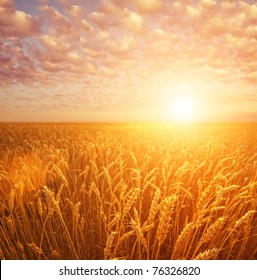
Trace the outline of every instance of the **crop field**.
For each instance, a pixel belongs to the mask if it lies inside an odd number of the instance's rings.
[[[0,259],[85,259],[89,260],[110,259],[184,259],[188,260],[195,259],[257,259],[257,124],[183,124],[179,125],[165,124],[0,124]]]

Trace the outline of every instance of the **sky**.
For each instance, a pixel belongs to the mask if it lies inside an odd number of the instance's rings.
[[[186,117],[188,121],[257,121],[257,6],[256,1],[238,1],[190,0],[176,1],[154,0],[101,0],[97,1],[89,0],[0,0],[0,122],[83,122],[134,121],[175,121],[178,115]],[[185,102],[180,102],[178,98],[183,98]]]

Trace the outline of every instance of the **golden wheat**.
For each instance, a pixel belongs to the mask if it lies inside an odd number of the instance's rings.
[[[211,260],[215,259],[220,250],[216,248],[211,248],[213,249],[210,249],[198,254],[195,259],[196,260]]]
[[[253,259],[257,259],[257,234],[257,145],[257,124],[220,124],[192,125],[183,127],[161,124],[128,124],[112,125],[96,124],[92,125],[74,124],[1,124],[0,129],[0,259],[7,259]]]

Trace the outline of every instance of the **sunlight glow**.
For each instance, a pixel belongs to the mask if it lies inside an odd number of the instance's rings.
[[[175,99],[172,104],[172,111],[176,120],[179,121],[192,121],[194,116],[193,107],[193,101],[188,97],[184,96],[180,96]]]

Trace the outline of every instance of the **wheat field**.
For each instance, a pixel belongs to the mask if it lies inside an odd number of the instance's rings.
[[[179,126],[168,124],[0,124],[0,259],[85,259],[89,260],[110,259],[223,259],[257,259],[257,124],[184,124]]]

